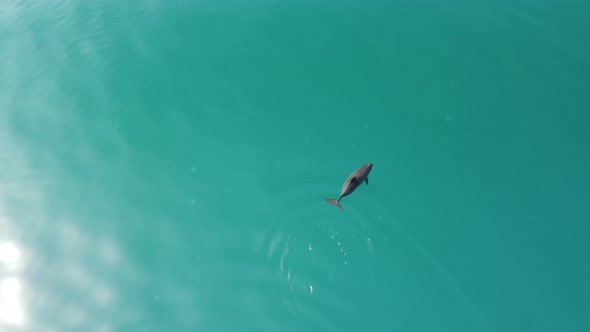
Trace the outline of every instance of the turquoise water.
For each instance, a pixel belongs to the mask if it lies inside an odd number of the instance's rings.
[[[0,331],[590,331],[590,244],[590,129],[590,59],[590,3],[582,1],[356,1],[170,1],[4,1],[0,10]],[[347,175],[368,161],[374,163],[369,183],[342,200],[343,211],[323,201],[337,196]]]

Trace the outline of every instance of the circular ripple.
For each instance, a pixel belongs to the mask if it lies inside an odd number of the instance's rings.
[[[368,225],[360,207],[367,207],[364,203],[355,208],[352,203],[342,211],[324,202],[325,198],[332,196],[340,187],[322,180],[307,182],[288,187],[276,199],[280,213],[275,217],[275,226],[267,236],[267,259],[285,285],[281,296],[291,315],[297,321],[306,322],[305,328],[331,331],[340,329],[345,325],[355,323],[350,319],[364,310],[357,305],[362,302],[360,287],[350,287],[351,281],[355,279],[363,282],[370,279],[369,272],[359,262],[360,258],[371,254],[366,244],[366,227],[354,226],[361,219],[361,225]],[[351,297],[360,301],[350,301]],[[295,209],[292,202],[297,202]],[[341,317],[337,321],[333,317]]]
[[[305,328],[331,331],[347,328],[360,329],[369,324],[391,328],[401,328],[408,313],[428,309],[434,303],[444,301],[461,308],[473,318],[472,323],[479,328],[489,327],[487,321],[459,284],[423,243],[406,228],[394,215],[395,209],[388,205],[387,194],[378,184],[359,188],[353,195],[344,198],[341,202],[345,210],[340,210],[324,202],[339,187],[325,181],[300,183],[285,190],[277,197],[278,213],[275,218],[275,226],[269,233],[266,240],[268,261],[285,286],[282,290],[281,297],[295,321],[306,322]],[[422,308],[417,304],[427,299],[432,301]],[[425,294],[425,290],[434,293],[434,301]],[[442,324],[445,318],[442,313],[438,318]],[[408,302],[417,306],[412,311]],[[409,323],[419,326],[420,322]]]

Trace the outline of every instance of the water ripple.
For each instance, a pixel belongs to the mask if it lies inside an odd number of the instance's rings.
[[[348,299],[351,294],[336,285],[348,285],[349,279],[359,271],[351,271],[349,265],[358,267],[356,258],[371,254],[366,245],[366,237],[361,228],[351,227],[349,218],[341,219],[345,214],[324,202],[324,198],[339,187],[325,181],[319,180],[315,182],[309,181],[288,186],[274,200],[280,207],[276,209],[282,212],[274,218],[275,226],[267,235],[267,259],[285,285],[282,292],[282,298],[292,317],[297,321],[306,321],[306,328],[334,331],[339,330],[343,323],[361,309],[358,304]],[[346,212],[358,218],[363,219],[360,207],[366,205],[355,201],[359,208],[355,208],[353,203],[346,207]],[[343,317],[342,321],[334,321],[330,319],[335,311],[338,317]],[[361,275],[369,276],[367,271],[361,271]]]
[[[404,307],[401,299],[414,287],[442,289],[446,299],[470,313],[477,326],[489,329],[489,325],[481,312],[453,277],[421,241],[409,232],[407,228],[392,215],[392,209],[385,204],[387,195],[378,183],[365,186],[346,199],[344,212],[322,201],[333,192],[335,186],[323,180],[303,182],[282,191],[275,200],[282,212],[276,216],[274,229],[268,231],[265,242],[267,261],[285,286],[281,291],[283,301],[294,321],[307,321],[306,328],[330,331],[340,330],[345,327],[362,328],[364,322],[380,320],[383,326],[396,327],[403,326]],[[297,202],[297,207],[293,208],[293,202]],[[428,279],[428,284],[420,285]],[[332,317],[341,317],[337,321]]]

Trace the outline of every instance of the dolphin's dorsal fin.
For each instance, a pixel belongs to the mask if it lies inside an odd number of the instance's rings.
[[[350,179],[350,183],[356,183],[357,181],[356,177],[352,177],[354,178]]]

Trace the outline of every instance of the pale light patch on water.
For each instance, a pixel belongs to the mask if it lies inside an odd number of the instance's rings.
[[[4,159],[0,169],[11,177],[0,176],[0,188],[10,188],[10,191],[0,190],[0,270],[0,325],[24,331],[62,331],[67,329],[90,331],[115,331],[118,325],[126,323],[119,318],[108,320],[104,318],[122,308],[119,284],[132,283],[139,279],[137,274],[115,240],[107,234],[90,233],[76,217],[61,214],[57,217],[51,217],[48,208],[52,199],[45,194],[46,187],[50,182],[43,181],[42,172],[29,166],[29,160],[23,149],[4,131],[0,145],[0,149],[12,152],[9,159]],[[132,306],[123,308],[128,311],[133,311]],[[36,209],[27,209],[32,205]]]
[[[374,251],[373,250],[373,243],[371,239],[369,238],[367,238],[367,247],[370,252]]]
[[[13,25],[18,20],[20,8],[23,5],[16,2],[7,2],[2,4],[2,10],[0,10],[0,25],[7,27]]]
[[[11,241],[0,244],[0,271],[4,271],[0,276],[0,322],[10,325],[20,327],[25,321],[25,315],[22,303],[22,283],[17,270],[21,259],[21,252],[17,245]]]
[[[120,264],[123,260],[122,255],[116,243],[112,239],[108,238],[98,238],[96,241],[97,254],[100,261],[108,266],[116,266]]]
[[[21,281],[15,277],[9,277],[0,280],[0,322],[19,327],[23,325],[25,319],[22,305],[21,292]]]
[[[14,243],[10,242],[0,243],[0,264],[2,264],[9,267],[14,264],[18,262],[21,256],[20,250]]]
[[[15,232],[13,227],[15,223],[4,211],[6,210],[5,202],[9,199],[20,196],[19,194],[0,190],[0,227],[1,231],[0,238],[0,326],[5,325],[11,327],[21,328],[26,326],[27,320],[26,308],[23,303],[23,282],[21,276],[24,264],[23,249],[14,239]],[[0,188],[5,181],[0,177]]]
[[[52,260],[51,255],[43,252],[41,247],[29,247],[30,258],[22,276],[30,282],[22,289],[27,292],[21,303],[23,308],[28,312],[45,313],[50,316],[32,317],[25,322],[31,331],[47,328],[58,330],[65,328],[91,330],[98,325],[103,330],[112,330],[122,322],[114,320],[107,324],[101,321],[102,315],[121,307],[121,297],[115,283],[123,281],[131,282],[135,278],[132,269],[117,245],[108,237],[90,236],[73,224],[64,224],[58,236],[62,245],[58,250],[60,257],[59,261]],[[47,271],[55,271],[51,276]]]

